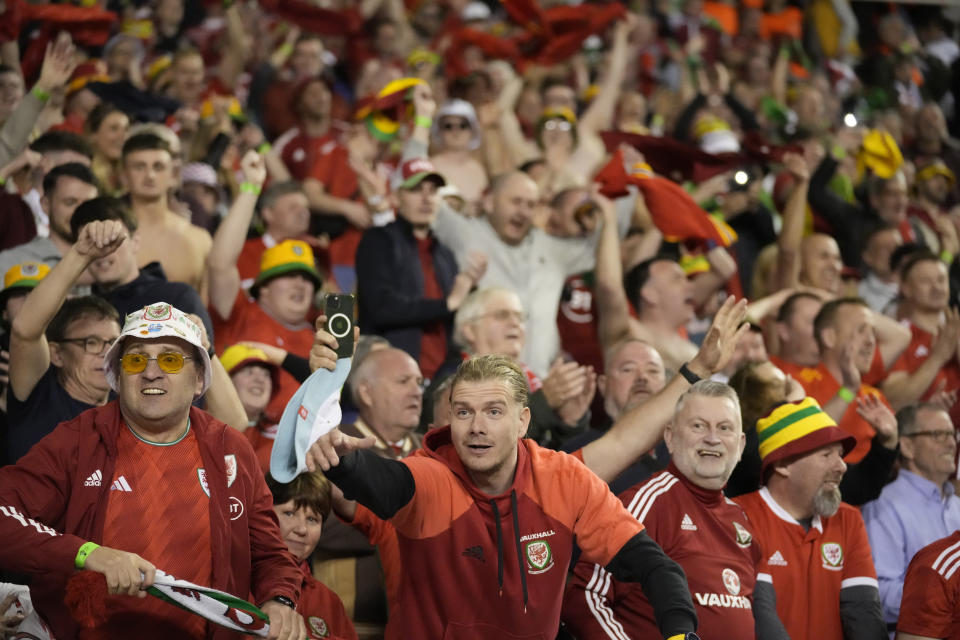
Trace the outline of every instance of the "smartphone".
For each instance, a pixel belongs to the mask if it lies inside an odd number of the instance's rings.
[[[352,358],[354,348],[355,296],[350,294],[329,294],[324,297],[323,310],[324,314],[327,318],[325,329],[337,339],[338,345],[336,351],[338,358]]]

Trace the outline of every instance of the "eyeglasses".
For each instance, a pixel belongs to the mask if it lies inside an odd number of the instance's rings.
[[[547,120],[543,126],[545,130],[550,130],[571,131],[572,127],[571,122],[564,120],[555,120]]]
[[[146,369],[148,362],[155,360],[159,368],[166,373],[178,373],[183,368],[185,361],[193,358],[177,352],[164,352],[152,358],[142,354],[130,353],[123,355],[120,360],[121,366],[126,373],[132,374],[141,373]]]
[[[931,430],[929,431],[921,431],[903,435],[902,437],[910,437],[927,436],[940,443],[945,443],[951,440],[957,441],[960,437],[956,431],[952,430]]]
[[[114,342],[115,338],[105,340],[95,336],[89,336],[81,338],[64,338],[55,342],[79,344],[85,353],[93,355],[101,355],[108,346]]]
[[[454,121],[450,120],[447,120],[441,123],[441,129],[445,131],[458,130],[468,130],[471,128],[469,122],[461,120]]]
[[[526,321],[528,317],[527,313],[523,311],[517,311],[505,309],[499,310],[483,314],[477,317],[492,317],[498,321],[505,322],[509,320],[514,320],[519,323],[522,323]]]

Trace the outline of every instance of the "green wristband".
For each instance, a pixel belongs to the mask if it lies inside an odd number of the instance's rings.
[[[419,127],[430,128],[432,125],[432,118],[424,116],[417,115],[414,121],[416,126]]]
[[[261,186],[250,182],[244,182],[240,184],[239,189],[240,193],[251,193],[255,195],[259,195],[262,189]]]
[[[839,389],[836,394],[842,399],[848,403],[854,402],[855,396],[854,392],[847,388],[842,386]]]
[[[101,546],[93,542],[85,542],[79,549],[75,558],[75,567],[78,569],[83,569],[88,556],[95,550]]]
[[[36,86],[31,89],[31,93],[39,100],[43,102],[47,102],[50,99],[51,95],[49,92],[43,90]]]
[[[955,256],[950,252],[946,250],[942,250],[939,256],[941,260],[948,265],[952,263]]]
[[[273,146],[268,142],[264,142],[256,147],[256,151],[261,154],[265,154],[271,151]]]

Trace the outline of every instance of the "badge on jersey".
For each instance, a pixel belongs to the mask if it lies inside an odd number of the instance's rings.
[[[543,573],[550,569],[553,565],[552,549],[546,540],[536,540],[526,544],[527,567],[529,574],[538,574]]]
[[[723,584],[731,595],[738,596],[740,592],[741,585],[739,577],[736,572],[726,567],[722,572],[722,576]]]
[[[228,489],[233,484],[237,476],[237,465],[236,456],[233,454],[226,454],[224,458]]]
[[[843,569],[843,551],[841,545],[837,543],[824,543],[821,547],[821,554],[824,568],[837,571]]]
[[[198,478],[202,489],[208,498],[210,498],[210,493],[206,473],[204,468],[198,468],[197,471]]]
[[[308,623],[312,636],[318,638],[327,638],[329,635],[329,629],[324,619],[316,616],[310,616],[308,619]]]
[[[752,542],[752,537],[749,531],[741,524],[735,521],[733,523],[735,531],[735,540],[738,545],[743,548],[749,547]]]

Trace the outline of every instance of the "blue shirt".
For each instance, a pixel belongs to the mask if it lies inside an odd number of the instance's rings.
[[[877,499],[864,505],[862,509],[877,574],[885,622],[896,623],[898,619],[905,575],[909,562],[917,551],[936,540],[947,536],[960,527],[960,498],[956,497],[951,482],[944,483],[943,496],[935,483],[902,468],[896,480],[886,486]]]

